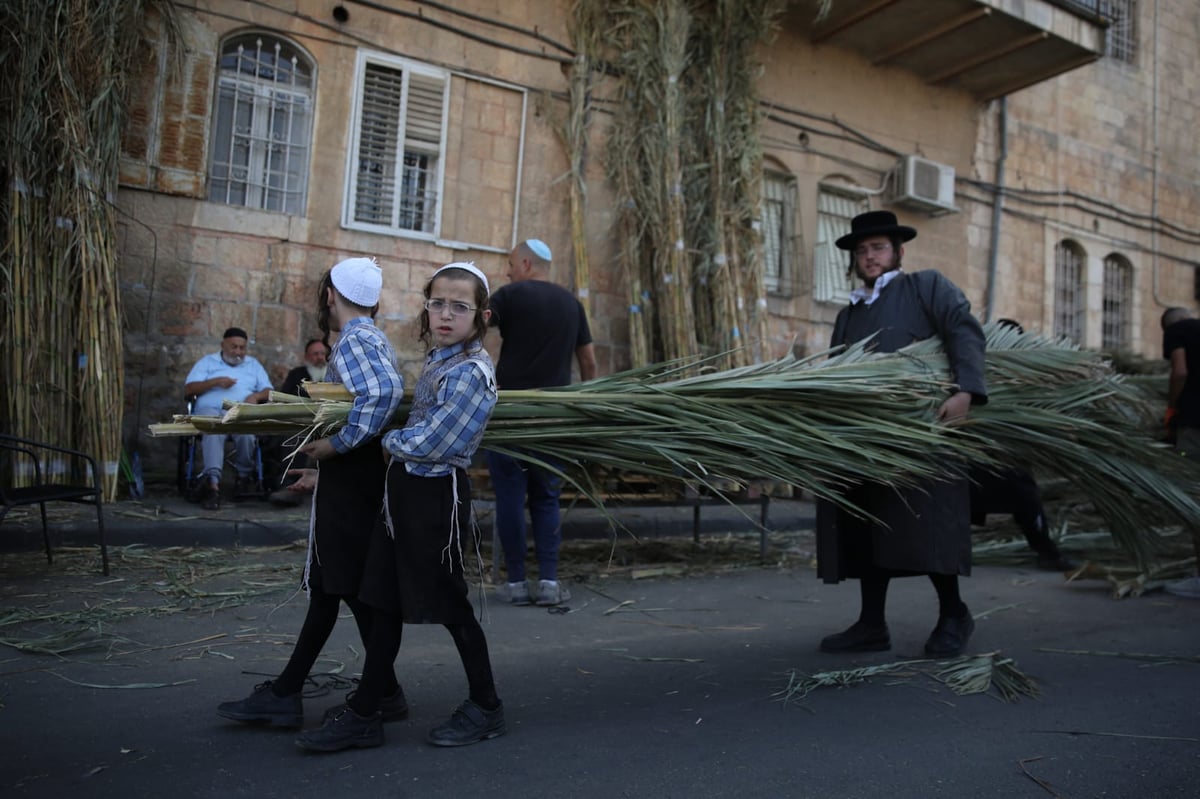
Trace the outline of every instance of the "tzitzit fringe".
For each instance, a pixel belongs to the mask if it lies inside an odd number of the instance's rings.
[[[317,509],[317,494],[320,482],[319,475],[319,461],[317,465],[318,475],[317,484],[313,490],[309,524],[308,539],[305,567],[301,586],[307,596],[311,599],[311,589],[309,582],[312,563],[315,557],[319,565],[319,555],[316,551],[315,532]]]
[[[460,503],[457,484],[457,469],[448,474],[451,481],[453,501],[450,518],[450,529],[446,546],[442,549],[441,560],[444,564],[449,557],[448,570],[453,572],[453,562],[454,550],[457,549],[460,565],[465,573],[465,561],[463,557],[458,524],[459,520],[458,507]],[[387,531],[390,538],[395,538],[389,495],[390,481],[385,480],[384,506]],[[398,458],[393,457],[388,466],[389,472],[397,463],[401,463]]]

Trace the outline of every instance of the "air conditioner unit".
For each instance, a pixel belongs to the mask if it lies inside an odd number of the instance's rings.
[[[896,169],[892,202],[896,204],[937,213],[958,212],[958,208],[954,205],[955,171],[952,166],[942,164],[909,154],[900,160]]]

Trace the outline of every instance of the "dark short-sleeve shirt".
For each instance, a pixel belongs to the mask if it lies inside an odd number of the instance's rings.
[[[1200,427],[1200,319],[1185,319],[1168,326],[1163,333],[1163,357],[1169,360],[1173,351],[1183,347],[1186,354],[1187,377],[1180,395],[1177,401],[1175,421],[1179,426],[1192,427]]]
[[[502,342],[496,373],[498,388],[512,390],[570,385],[572,362],[577,348],[593,342],[583,306],[568,290],[556,284],[539,280],[524,280],[501,287],[491,296],[492,324],[499,329]]]

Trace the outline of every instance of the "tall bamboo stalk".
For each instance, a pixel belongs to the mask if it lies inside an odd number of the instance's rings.
[[[106,496],[115,496],[121,445],[120,410],[124,405],[124,373],[115,220],[111,200],[117,189],[124,98],[131,66],[141,45],[147,17],[173,21],[171,0],[98,0],[80,1],[8,0],[0,6],[0,27],[9,43],[0,54],[0,135],[5,143],[0,159],[0,176],[7,184],[0,198],[0,297],[4,312],[0,327],[0,365],[10,388],[0,403],[0,429],[17,435],[89,452],[101,465]],[[62,474],[63,463],[44,464],[50,474]]]

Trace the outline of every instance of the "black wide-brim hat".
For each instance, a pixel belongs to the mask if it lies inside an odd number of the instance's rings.
[[[852,250],[859,240],[872,236],[898,237],[903,243],[916,237],[917,231],[911,227],[899,225],[896,217],[892,212],[880,210],[867,212],[854,217],[851,222],[851,232],[837,239],[835,243],[838,248],[845,250]]]

